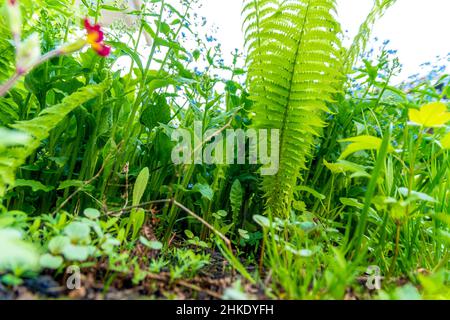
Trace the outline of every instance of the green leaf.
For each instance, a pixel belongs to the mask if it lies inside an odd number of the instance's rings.
[[[137,207],[140,203],[145,191],[146,190],[149,178],[149,170],[146,166],[144,169],[142,169],[137,178],[134,186],[133,193],[133,200],[132,205]]]
[[[194,238],[194,234],[189,230],[185,230],[184,232],[186,236],[190,239],[193,239]]]
[[[354,207],[360,209],[361,209],[365,206],[356,199],[348,198],[340,198],[340,202],[346,206]]]
[[[154,92],[155,90],[167,87],[170,85],[177,85],[178,83],[175,79],[171,78],[163,78],[161,79],[155,79],[150,82],[147,89],[149,94]],[[163,98],[165,97],[160,95],[157,97],[163,97]]]
[[[132,211],[130,215],[130,223],[132,226],[132,231],[133,229],[132,236],[132,240],[136,239],[144,224],[145,220],[145,211],[141,208],[139,208]]]
[[[0,160],[0,197],[3,197],[7,185],[13,185],[15,177],[14,176],[15,172],[36,149],[40,147],[42,141],[49,137],[50,133],[68,114],[81,105],[95,98],[107,90],[108,90],[112,81],[109,75],[102,83],[89,85],[86,86],[66,97],[59,104],[43,109],[37,118],[26,121],[20,121],[10,126],[25,133],[31,137],[27,144],[22,146],[11,148],[7,148],[1,152]],[[3,159],[9,159],[5,162]]]
[[[88,208],[84,210],[84,215],[90,219],[93,220],[95,220],[99,218],[101,214],[100,213],[97,209],[92,208]]]
[[[230,193],[230,201],[233,214],[233,222],[237,222],[238,215],[240,214],[243,200],[243,190],[240,182],[237,178],[232,185]]]
[[[157,241],[151,241],[147,239],[146,238],[141,236],[139,241],[147,247],[153,250],[160,250],[163,248],[163,244],[161,242]]]
[[[250,238],[249,234],[247,230],[239,229],[238,228],[238,232],[241,238],[242,238],[245,240],[251,239]]]
[[[162,96],[158,96],[153,104],[152,104],[145,109],[144,110],[141,115],[140,122],[146,127],[150,130],[152,130],[160,124],[168,124],[171,119],[170,107],[167,103],[166,98]]]
[[[415,200],[420,200],[426,202],[430,202],[437,203],[438,201],[432,197],[424,193],[423,193],[415,191],[408,192],[410,191],[406,188],[403,187],[398,189],[400,194],[404,197],[406,197],[410,196]]]
[[[60,256],[54,256],[50,254],[45,254],[40,257],[40,266],[44,268],[51,269],[58,269],[63,263],[63,258]]]
[[[22,234],[18,230],[12,229],[0,229],[0,272],[11,271],[16,271],[20,272],[27,271],[37,271],[39,268],[39,255],[37,249],[32,245],[22,240]]]
[[[444,136],[444,138],[440,141],[441,145],[444,149],[450,149],[450,131],[448,134]]]
[[[296,189],[298,191],[304,191],[311,194],[312,195],[316,198],[322,200],[324,200],[326,197],[322,194],[321,194],[315,190],[309,187],[305,186],[297,186]]]
[[[50,252],[54,255],[58,255],[63,253],[65,247],[70,244],[70,238],[69,238],[65,236],[57,236],[53,238],[52,238],[49,243],[48,246]]]
[[[342,160],[346,158],[350,155],[357,152],[365,150],[379,150],[382,144],[382,140],[380,138],[364,135],[366,136],[360,136],[339,141],[342,142],[349,142],[351,143],[342,154],[340,158]],[[388,147],[388,152],[392,152],[396,150],[389,144]]]
[[[264,228],[269,228],[270,226],[270,220],[267,218],[263,216],[259,215],[254,215],[253,218],[254,221],[259,225]]]
[[[48,192],[52,191],[54,188],[50,186],[46,186],[41,183],[41,182],[33,180],[29,180],[17,179],[14,184],[14,187],[11,189],[18,187],[28,187],[32,188],[32,191],[35,192],[39,191]]]
[[[357,177],[362,176],[369,177],[370,179],[370,175],[366,172],[364,167],[355,163],[343,160],[340,160],[336,163],[329,163],[325,160],[324,159],[324,164],[332,173],[337,174],[341,173],[352,172],[356,174]]]
[[[78,261],[82,262],[87,260],[89,257],[91,251],[89,246],[82,246],[70,244],[64,248],[63,252],[64,256],[67,260],[74,261]]]
[[[86,224],[79,222],[72,222],[64,229],[64,233],[69,237],[72,243],[76,243],[89,242],[90,240],[90,227]]]
[[[74,180],[68,180],[61,182],[59,185],[58,190],[62,190],[73,187],[80,188],[81,188],[85,187],[85,183],[84,181]]]
[[[309,221],[307,221],[299,223],[300,228],[305,232],[308,233],[316,229],[317,228],[317,224],[313,222]]]
[[[144,67],[143,67],[141,58],[137,52],[133,49],[128,46],[124,43],[115,41],[107,41],[106,43],[116,49],[115,54],[118,58],[119,57],[123,55],[127,55],[135,62],[139,69],[142,74],[144,71]],[[118,54],[118,51],[122,52]]]
[[[194,192],[199,192],[202,196],[203,197],[211,201],[212,200],[214,196],[214,192],[210,186],[206,184],[202,184],[199,183],[195,184],[192,190]]]
[[[375,192],[378,184],[378,180],[384,171],[385,167],[385,162],[388,154],[391,147],[390,142],[392,134],[392,127],[390,127],[385,134],[379,149],[374,169],[372,173],[371,178],[369,182],[365,196],[364,206],[361,213],[360,219],[357,226],[356,233],[356,237],[354,249],[358,252],[361,248],[361,243],[367,227],[367,220],[368,216],[371,211],[371,207]]]

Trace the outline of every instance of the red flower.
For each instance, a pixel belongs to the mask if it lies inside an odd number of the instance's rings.
[[[104,35],[99,24],[91,25],[88,19],[86,18],[85,17],[84,24],[85,28],[87,32],[87,41],[96,52],[101,56],[105,57],[109,55],[111,50],[111,48],[110,47],[105,45],[103,41],[104,39]]]

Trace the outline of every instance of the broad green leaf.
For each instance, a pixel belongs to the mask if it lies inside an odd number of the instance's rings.
[[[65,247],[70,244],[70,238],[65,236],[57,236],[53,238],[52,238],[49,243],[48,246],[49,251],[54,255],[58,255],[63,253]]]
[[[157,241],[151,241],[147,239],[146,238],[141,236],[139,241],[147,247],[153,250],[160,250],[163,248],[163,244],[161,242]]]
[[[50,254],[45,254],[40,257],[40,265],[42,268],[53,269],[58,269],[63,263],[63,258],[60,256],[54,256]]]
[[[360,136],[339,141],[342,142],[349,142],[351,143],[341,155],[340,160],[342,160],[346,158],[350,155],[357,152],[365,150],[379,150],[382,144],[382,140],[376,137],[364,135],[365,136]],[[390,145],[388,147],[388,152],[393,152],[394,148]]]
[[[185,230],[184,232],[186,236],[190,239],[193,239],[194,237],[194,233],[193,235],[192,231],[188,230]]]
[[[263,216],[259,215],[254,215],[253,218],[254,221],[259,225],[264,228],[269,228],[270,226],[270,220],[267,218]]]
[[[148,182],[149,178],[149,170],[146,166],[144,169],[142,169],[137,178],[134,186],[133,193],[133,200],[132,205],[135,206],[139,205],[146,189],[147,187]]]
[[[175,79],[171,78],[164,78],[162,79],[155,79],[150,82],[147,89],[149,93],[153,93],[155,90],[167,87],[170,85],[177,85],[178,83]]]
[[[87,260],[89,257],[91,251],[90,247],[70,244],[64,248],[63,253],[65,258],[71,261],[78,261],[82,262]]]
[[[198,184],[195,184],[192,190],[193,192],[197,192],[201,193],[202,197],[203,197],[211,201],[212,200],[214,196],[214,192],[210,186],[206,184],[196,183]]]
[[[298,224],[303,231],[307,233],[308,233],[316,229],[317,228],[317,224],[311,221],[304,221],[306,222],[301,222]]]
[[[136,239],[144,224],[145,220],[145,211],[141,208],[140,208],[132,210],[130,216],[129,224],[131,224],[132,228],[132,240]]]
[[[409,301],[418,300],[422,300],[422,298],[417,288],[411,284],[407,284],[402,287],[399,287],[395,289],[394,298],[397,300],[405,300]]]
[[[17,179],[14,184],[14,187],[11,189],[18,187],[28,187],[32,188],[32,191],[35,192],[39,191],[48,192],[52,191],[54,188],[50,186],[46,186],[41,183],[41,182],[33,180],[29,180]]]
[[[72,243],[85,243],[90,241],[90,227],[86,224],[79,222],[72,222],[64,229],[64,233],[69,237]]]
[[[95,220],[99,218],[101,214],[100,213],[97,209],[92,208],[88,208],[84,210],[84,215],[90,219],[93,220]]]

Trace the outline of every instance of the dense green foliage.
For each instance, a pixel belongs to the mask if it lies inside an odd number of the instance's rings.
[[[20,11],[23,23],[18,34],[12,24],[0,26],[0,142],[0,284],[11,288],[46,272],[62,283],[68,277],[68,267],[79,266],[82,272],[101,282],[104,294],[123,278],[137,287],[149,279],[168,283],[167,289],[151,286],[144,294],[157,298],[181,298],[180,292],[172,289],[178,285],[219,298],[252,297],[252,291],[272,299],[449,299],[450,187],[450,114],[449,109],[450,75],[442,74],[393,87],[392,80],[401,68],[398,60],[385,42],[378,51],[364,54],[372,26],[395,1],[376,1],[350,48],[345,48],[334,0],[244,0],[242,14],[247,56],[234,52],[231,65],[225,64],[219,44],[201,28],[204,23],[195,12],[199,1],[189,0],[116,1],[22,0],[18,12],[6,0],[1,11],[11,19]],[[279,129],[279,169],[275,175],[261,175],[261,164],[174,164],[171,157],[177,142],[171,136],[180,127],[198,138],[229,129]],[[198,280],[198,274],[210,274],[225,281],[237,280],[216,292],[186,282]],[[85,17],[103,24],[104,40],[87,38],[82,22]],[[370,273],[377,269],[383,278],[381,290],[373,290]],[[110,45],[112,54],[100,56],[100,49]],[[208,148],[211,138],[201,142],[200,149]],[[202,123],[201,132],[195,132],[194,123]],[[237,279],[228,276],[238,272]]]

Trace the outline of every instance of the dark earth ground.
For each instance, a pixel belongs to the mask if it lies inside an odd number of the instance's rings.
[[[168,271],[164,271],[158,274],[150,274],[141,282],[137,285],[133,284],[132,274],[115,274],[107,288],[104,282],[104,277],[107,272],[106,263],[100,264],[100,268],[87,268],[81,270],[81,289],[69,290],[66,285],[69,274],[56,275],[48,270],[36,278],[26,280],[19,286],[7,286],[0,284],[0,300],[25,300],[48,299],[71,299],[94,300],[125,300],[148,299],[171,299],[186,300],[195,299],[202,300],[221,299],[225,289],[231,287],[236,280],[240,280],[245,291],[250,296],[257,299],[267,299],[262,290],[234,273],[220,254],[212,251],[210,264],[204,268],[193,278],[172,280]]]

